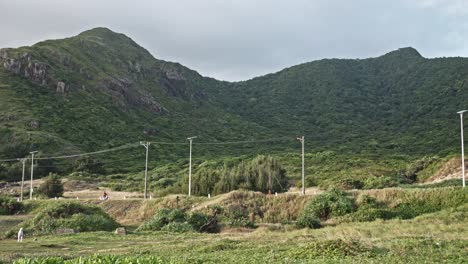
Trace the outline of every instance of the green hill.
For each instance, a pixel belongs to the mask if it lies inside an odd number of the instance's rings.
[[[196,143],[213,142],[276,139],[282,140],[252,144],[195,145],[195,166],[211,161],[211,166],[217,166],[234,157],[249,158],[258,154],[273,154],[282,161],[290,177],[294,178],[299,175],[299,144],[294,139],[299,135],[305,135],[308,169],[317,179],[377,176],[400,176],[426,156],[446,157],[457,152],[459,143],[459,118],[456,112],[464,108],[467,101],[468,58],[447,58],[425,59],[414,48],[403,48],[376,58],[362,59],[326,59],[294,66],[275,73],[240,82],[225,82],[205,77],[179,64],[156,59],[147,51],[129,38],[105,28],[95,28],[70,38],[40,42],[30,47],[0,50],[0,160],[27,156],[30,150],[40,150],[39,157],[67,155],[117,147],[128,144],[128,148],[93,157],[102,165],[104,174],[127,173],[139,173],[144,167],[144,149],[138,146],[138,141],[143,140],[178,143],[173,145],[154,144],[151,150],[150,167],[159,178],[170,177],[179,179],[185,174],[188,148],[186,137],[197,135]],[[39,160],[37,175],[44,175],[51,171],[67,174],[74,170],[76,159]],[[17,180],[20,174],[20,164],[8,160],[0,165],[0,180]],[[430,158],[420,170],[428,166],[434,160]]]

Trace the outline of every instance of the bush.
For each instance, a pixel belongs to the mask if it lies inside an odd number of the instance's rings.
[[[17,202],[14,198],[6,196],[0,196],[0,215],[11,215],[17,212],[21,209],[21,203]]]
[[[169,214],[171,213],[172,209],[168,209],[164,208],[159,210],[158,210],[156,214],[149,220],[143,223],[138,229],[139,230],[147,230],[156,231],[160,230],[166,225],[170,223],[169,218]]]
[[[393,218],[396,214],[390,211],[391,210],[377,208],[367,207],[363,207],[361,208],[360,208],[355,212],[349,215],[349,219],[354,222],[361,222],[374,221],[378,219],[382,219],[387,220]]]
[[[336,216],[341,216],[350,213],[354,211],[354,205],[353,200],[349,198],[345,192],[335,189],[333,189],[325,193],[318,195],[312,200],[308,203],[303,211],[301,216],[304,217],[311,215],[317,217],[322,220],[325,220],[331,217]]]
[[[205,196],[209,194],[217,194],[229,192],[234,190],[243,189],[255,191],[259,191],[264,193],[273,192],[283,192],[288,190],[289,183],[286,171],[278,161],[278,160],[270,156],[260,155],[248,162],[239,162],[236,166],[227,162],[223,167],[216,168],[208,166],[200,166],[196,171],[192,179],[192,193]]]
[[[217,214],[208,215],[196,212],[188,215],[183,211],[179,209],[160,209],[152,218],[141,225],[137,230],[142,231],[157,231],[162,230],[166,231],[181,232],[191,231],[204,232],[215,232],[219,231],[217,218]]]
[[[339,188],[341,188],[347,190],[357,189],[361,189],[364,187],[364,183],[360,180],[349,178],[345,178],[347,179],[342,179],[335,185]]]
[[[118,227],[117,223],[100,208],[93,206],[82,205],[82,204],[75,202],[54,202],[39,211],[34,218],[21,224],[20,227],[23,227],[26,233],[39,234],[46,234],[54,232],[57,228],[71,228],[80,232],[93,231],[111,231]],[[12,229],[17,231],[17,228]]]
[[[399,185],[399,182],[395,179],[391,177],[386,177],[382,176],[380,177],[370,177],[365,180],[364,183],[363,189],[381,189],[391,187],[395,187]]]
[[[255,227],[255,223],[249,219],[249,211],[247,207],[245,205],[241,204],[232,204],[226,210],[224,215],[227,219],[228,225],[232,227],[242,227],[253,228]]]
[[[219,232],[219,229],[218,222],[216,214],[209,215],[196,212],[193,213],[188,216],[187,221],[191,226],[192,226],[195,231],[201,232],[214,233]]]
[[[63,192],[64,190],[63,185],[57,174],[54,174],[50,173],[48,178],[39,186],[39,192],[44,194],[48,197],[50,198],[63,196]]]
[[[296,225],[297,227],[302,228],[307,228],[305,227],[312,228],[320,228],[321,226],[320,219],[314,215],[310,214],[301,214],[297,220]]]

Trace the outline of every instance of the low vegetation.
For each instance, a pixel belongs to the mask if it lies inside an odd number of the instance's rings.
[[[55,232],[60,229],[66,228],[71,229],[75,232],[104,231],[112,231],[119,225],[101,209],[97,207],[81,204],[77,202],[68,202],[56,201],[45,205],[41,208],[36,209],[36,213],[33,218],[22,223],[17,227],[8,232],[6,236],[12,236],[21,226],[26,234],[39,235],[50,234]]]
[[[22,208],[21,203],[17,202],[15,198],[3,195],[0,195],[0,215],[9,215],[13,214],[17,212]]]
[[[180,209],[160,209],[153,217],[141,225],[137,230],[140,231],[156,231],[183,232],[187,232],[191,231],[213,233],[218,232],[219,230],[217,215],[217,211],[213,209],[213,213],[209,215],[197,212],[187,213]]]
[[[49,198],[59,197],[63,196],[64,189],[63,184],[61,180],[58,176],[57,174],[50,173],[49,175],[39,187],[39,192],[43,194]]]

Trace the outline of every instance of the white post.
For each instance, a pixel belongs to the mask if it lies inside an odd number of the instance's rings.
[[[25,174],[25,163],[27,159],[25,158],[21,158],[23,159],[20,159],[22,163],[22,175],[21,190],[20,201],[23,201],[24,186]]]
[[[189,151],[189,181],[188,192],[188,196],[191,196],[192,174],[192,142],[195,137],[196,139],[196,136],[187,138],[189,141],[189,146],[190,144]]]
[[[145,169],[145,173],[144,190],[144,199],[147,199],[147,176],[148,164],[148,160],[149,148],[150,142],[146,141],[148,142],[140,142],[140,144],[144,146],[146,148],[146,152]]]
[[[32,200],[33,190],[33,174],[34,158],[34,154],[38,152],[36,151],[32,151],[34,152],[30,152],[31,156],[32,156],[31,159],[31,173],[30,190],[30,200]]]
[[[301,191],[302,195],[305,195],[305,166],[304,149],[305,139],[303,135],[302,137],[296,138],[301,142],[302,150],[302,189]]]
[[[464,110],[462,111],[456,112],[460,114],[461,134],[461,143],[462,161],[462,183],[463,189],[465,186],[465,169],[464,152],[464,140],[463,123],[463,113],[467,111],[468,110]]]
[[[305,159],[304,155],[305,141],[304,136],[302,136],[302,142],[301,140],[302,146],[302,195],[305,195]]]

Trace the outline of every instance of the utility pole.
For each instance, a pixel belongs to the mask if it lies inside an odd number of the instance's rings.
[[[465,169],[464,152],[464,140],[463,123],[463,113],[467,111],[468,110],[463,110],[456,113],[460,114],[461,133],[461,143],[462,161],[462,185],[464,189],[465,187]]]
[[[24,186],[25,174],[25,164],[27,160],[27,158],[23,158],[21,159],[17,159],[22,162],[22,173],[21,190],[20,201],[23,201]]]
[[[30,200],[32,200],[33,192],[33,175],[34,159],[34,154],[38,153],[38,151],[32,151],[31,153],[30,151],[31,157],[31,173],[30,190]]]
[[[298,137],[297,140],[299,140],[301,142],[302,148],[302,195],[305,195],[305,166],[304,149],[305,139],[303,135],[302,137]]]
[[[188,192],[188,196],[191,196],[191,190],[192,180],[191,182],[192,174],[192,143],[193,139],[197,138],[198,137],[195,136],[187,138],[189,141],[189,146],[190,144],[189,151],[189,181]]]
[[[144,191],[144,199],[147,199],[147,178],[148,162],[148,158],[150,142],[147,141],[145,142],[140,141],[140,144],[145,147],[146,151],[145,171]]]

